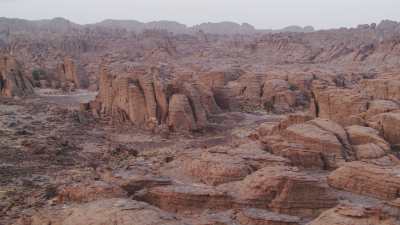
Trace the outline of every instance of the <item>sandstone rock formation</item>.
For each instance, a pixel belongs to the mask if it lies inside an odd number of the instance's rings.
[[[289,120],[284,120],[277,124],[267,136],[262,137],[263,142],[267,145],[271,152],[289,158],[294,165],[302,167],[316,167],[328,169],[331,168],[335,168],[342,163],[353,158],[353,152],[349,143],[345,130],[338,124],[328,120],[320,119],[310,120],[306,117],[302,116],[289,116]]]
[[[300,220],[298,217],[290,216],[287,215],[270,212],[265,210],[255,209],[249,208],[251,209],[245,209],[240,211],[237,215],[237,220],[238,220],[240,224],[247,225],[252,225],[250,224],[259,225],[295,225],[299,224]]]
[[[69,202],[69,201],[82,203],[83,202],[88,202],[105,198],[122,198],[126,196],[126,194],[120,187],[106,183],[107,182],[98,181],[91,184],[83,183],[79,183],[66,186],[58,190],[57,201],[60,202]]]
[[[77,65],[75,61],[69,57],[65,57],[62,63],[57,66],[57,72],[56,77],[60,83],[60,86],[65,89],[74,89],[72,88],[84,89],[88,88],[89,84],[88,78],[83,69]]]
[[[208,209],[213,210],[222,210],[232,208],[234,204],[232,198],[223,191],[218,190],[214,187],[208,186],[181,185],[171,185],[151,188],[142,192],[137,198],[155,205],[164,210],[172,212],[185,213],[198,213]]]
[[[212,96],[205,92],[200,90],[195,84],[188,83],[180,84],[173,84],[171,80],[168,80],[168,74],[163,74],[161,71],[154,68],[148,71],[144,69],[140,69],[130,76],[120,77],[113,79],[107,70],[103,68],[101,72],[99,94],[94,102],[91,103],[93,109],[96,114],[100,114],[111,115],[113,119],[120,122],[129,121],[137,126],[155,131],[159,129],[167,129],[173,131],[198,131],[204,129],[207,125],[207,116],[215,111],[216,106]]]
[[[258,145],[249,143],[234,147],[227,146],[223,147],[217,146],[204,151],[199,155],[191,155],[182,157],[175,162],[174,162],[169,166],[176,167],[182,166],[183,173],[194,178],[199,181],[209,185],[217,185],[234,181],[238,181],[243,179],[248,175],[257,170],[267,166],[284,165],[289,164],[288,160],[282,157],[275,156],[262,150],[262,148]]]
[[[86,225],[90,224],[95,225],[111,224],[122,225],[141,225],[160,224],[173,225],[184,224],[178,221],[175,217],[158,209],[146,203],[125,199],[112,198],[110,199],[96,201],[81,205],[67,207],[67,208],[61,211],[56,215],[43,213],[36,215],[31,218],[26,219],[19,224],[24,225],[28,224],[31,225],[55,224],[64,225]]]
[[[332,209],[328,210],[323,213],[316,219],[308,224],[309,225],[363,225],[370,225],[374,224],[387,225],[394,225],[399,223],[396,217],[385,212],[381,209],[377,207],[366,207],[359,205],[340,205]]]
[[[16,59],[10,56],[0,56],[0,96],[4,96],[8,97],[19,96],[19,97],[32,95],[34,92],[32,84],[30,80],[25,76],[20,64],[16,60]]]
[[[328,178],[328,183],[333,187],[363,195],[365,195],[387,200],[393,200],[399,197],[400,183],[399,170],[399,166],[391,167],[377,166],[377,165],[361,162],[352,162],[344,165],[330,174]]]
[[[313,91],[315,109],[315,113],[316,117],[319,117],[332,120],[344,126],[349,125],[355,125],[357,124],[362,125],[362,119],[359,114],[367,111],[368,98],[361,93],[358,93],[352,89],[328,88],[315,88]]]
[[[235,182],[230,184],[222,185],[220,189],[228,191],[231,195],[235,197],[235,201],[242,205],[247,205],[252,207],[272,209],[272,211],[291,215],[309,216],[316,215],[325,209],[330,208],[336,205],[336,198],[330,194],[327,189],[319,184],[317,179],[299,171],[295,168],[284,166],[275,166],[263,168],[248,176],[243,181]]]

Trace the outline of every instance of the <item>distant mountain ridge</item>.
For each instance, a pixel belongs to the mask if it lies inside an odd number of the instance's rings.
[[[316,30],[311,26],[302,27],[300,26],[289,26],[282,29],[272,30],[274,29],[257,29],[253,26],[247,23],[243,23],[241,24],[227,21],[221,22],[210,22],[198,24],[199,25],[189,26],[173,21],[169,21],[165,20],[149,22],[146,23],[135,20],[121,20],[107,19],[97,23],[81,25],[72,22],[66,19],[58,17],[58,18],[39,20],[30,20],[11,18],[0,17],[0,29],[8,26],[13,30],[47,29],[61,31],[67,31],[68,29],[91,28],[95,27],[113,29],[123,29],[134,32],[140,33],[146,30],[165,30],[177,34],[192,34],[200,31],[206,33],[224,35],[244,34],[265,33],[294,32],[312,32]]]

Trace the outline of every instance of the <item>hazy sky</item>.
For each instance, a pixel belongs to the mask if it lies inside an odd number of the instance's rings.
[[[281,28],[288,25],[312,25],[317,28],[327,28],[347,26],[354,26],[358,24],[377,22],[383,19],[388,19],[400,21],[400,0],[140,0],[20,0],[0,0],[0,17],[13,17],[31,19],[41,19],[57,17],[63,17],[78,23],[94,23],[108,18],[117,19],[133,19],[145,22],[157,20],[174,20],[188,25],[192,25],[204,22],[218,22],[222,21],[247,22],[259,28]]]

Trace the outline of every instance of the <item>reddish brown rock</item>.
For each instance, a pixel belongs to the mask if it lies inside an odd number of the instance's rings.
[[[348,134],[349,138],[350,141],[352,145],[361,145],[365,144],[372,143],[378,146],[385,152],[389,152],[390,150],[390,145],[384,139],[379,136],[379,132],[376,130],[372,128],[368,127],[364,127],[356,125],[354,126],[346,127],[346,130]]]
[[[181,225],[185,224],[177,220],[174,216],[163,211],[146,203],[127,199],[113,198],[111,199],[100,200],[80,205],[76,205],[68,206],[63,209],[58,211],[56,214],[51,212],[39,212],[31,218],[24,221],[23,225],[41,225],[45,224],[64,225],[102,225],[106,224],[123,225],[149,225],[154,224],[177,225]]]
[[[228,190],[239,204],[248,205],[252,207],[272,209],[272,211],[292,215],[298,215],[307,216],[316,215],[325,209],[332,207],[336,204],[336,199],[328,193],[328,190],[320,185],[318,179],[309,176],[304,173],[299,172],[297,168],[281,166],[263,168],[248,176],[242,181],[224,185],[218,189]]]
[[[102,178],[106,181],[117,185],[127,192],[130,195],[134,194],[139,191],[146,188],[150,188],[160,186],[169,185],[172,183],[171,180],[166,177],[150,174],[146,174],[142,172],[138,172],[134,170],[122,170],[118,171],[106,171],[102,174]]]
[[[262,124],[257,128],[258,134],[261,138],[262,137],[270,135],[275,135],[279,134],[290,126],[292,125],[304,123],[308,121],[313,119],[313,117],[307,114],[303,113],[294,113],[283,116],[279,121],[276,121],[266,122]]]
[[[78,66],[77,65],[75,61],[71,58],[69,57],[65,57],[62,63],[58,65],[58,69],[57,70],[58,72],[57,76],[59,81],[63,84],[63,88],[67,88],[68,85],[69,87],[70,88],[76,88],[83,89],[88,88],[89,84],[88,78],[84,70]]]
[[[123,122],[128,121],[139,127],[155,131],[168,127],[170,131],[180,131],[184,132],[202,130],[208,125],[208,115],[219,112],[219,108],[216,104],[212,94],[201,89],[201,87],[191,82],[177,83],[164,74],[163,70],[156,68],[151,68],[149,71],[144,68],[139,68],[131,74],[113,78],[107,70],[103,68],[101,71],[99,87],[100,87],[99,93],[95,101],[100,107],[93,103],[91,104],[96,107],[95,112],[105,115],[111,115],[114,121]]]
[[[193,112],[188,99],[185,95],[181,94],[176,94],[171,97],[171,99],[169,107],[169,112],[168,125],[172,131],[180,131],[178,130],[188,131],[197,130],[197,126]]]
[[[265,210],[250,208],[248,209],[244,209],[239,212],[236,216],[237,221],[241,224],[244,225],[298,225],[300,221],[300,218],[292,216],[270,212]]]
[[[399,219],[384,212],[381,208],[375,207],[366,207],[359,205],[350,205],[340,205],[332,209],[326,211],[321,214],[318,218],[307,224],[308,225],[376,225],[396,225],[400,223]]]
[[[369,96],[374,99],[389,100],[397,101],[400,100],[400,80],[396,79],[366,79],[361,81],[361,85],[363,90]]]
[[[17,96],[19,97],[33,95],[34,93],[33,87],[31,81],[25,77],[23,70],[20,63],[13,58],[9,56],[0,56],[0,96],[11,97]]]
[[[178,212],[200,212],[206,210],[219,210],[228,209],[233,207],[233,202],[230,196],[227,195],[226,192],[218,190],[214,187],[199,185],[168,185],[170,186],[155,187],[148,190],[138,196],[138,198],[157,206],[162,209],[167,211]]]
[[[288,127],[284,132],[284,138],[289,142],[299,144],[303,147],[312,151],[321,153],[328,168],[333,168],[337,167],[340,163],[344,162],[346,158],[345,152],[345,148],[335,134],[331,132],[322,129],[310,123],[303,124],[298,124]]]
[[[101,181],[97,181],[91,184],[81,183],[74,184],[61,188],[58,192],[57,198],[58,202],[62,203],[70,201],[82,203],[83,202],[88,202],[105,198],[114,198],[125,197],[126,193],[120,187],[113,185]]]
[[[200,181],[210,185],[217,185],[228,182],[241,180],[256,170],[266,166],[285,165],[289,163],[287,160],[281,157],[273,155],[262,150],[261,147],[254,144],[246,144],[233,148],[229,146],[223,147],[216,147],[209,149],[201,154],[199,157],[194,156],[186,157],[183,162],[183,169],[187,175],[194,177]]]
[[[367,120],[379,114],[384,113],[385,113],[400,109],[400,107],[396,102],[387,100],[372,100],[374,101],[370,101],[368,105],[368,109],[366,113],[365,112],[365,116]]]
[[[318,117],[332,120],[344,126],[350,125],[354,125],[363,123],[362,119],[360,114],[367,111],[368,97],[351,89],[327,88],[314,88],[313,90],[315,115]]]
[[[265,109],[273,112],[280,113],[289,112],[293,110],[296,103],[296,94],[294,91],[290,90],[290,86],[288,82],[284,80],[272,79],[273,80],[268,80],[264,82],[262,92],[262,103]]]
[[[399,127],[400,123],[400,113],[392,112],[388,113],[385,113],[377,115],[369,120],[369,124],[380,132],[386,141],[387,140],[395,149],[400,143],[400,131]]]
[[[378,166],[373,164],[361,162],[351,162],[344,165],[330,174],[328,180],[329,185],[335,188],[359,194],[387,200],[391,200],[399,198],[400,182],[400,170],[399,166],[391,167]]]

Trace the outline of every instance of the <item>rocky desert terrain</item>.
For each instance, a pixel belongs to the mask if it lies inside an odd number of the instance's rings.
[[[108,20],[96,24],[78,25],[62,18],[36,21],[0,18],[0,225],[253,225],[400,225],[400,23],[386,20],[376,24],[328,30],[315,30],[311,27],[291,27],[281,30],[258,30],[248,24],[222,23],[207,23],[192,27],[169,21],[147,22]]]

